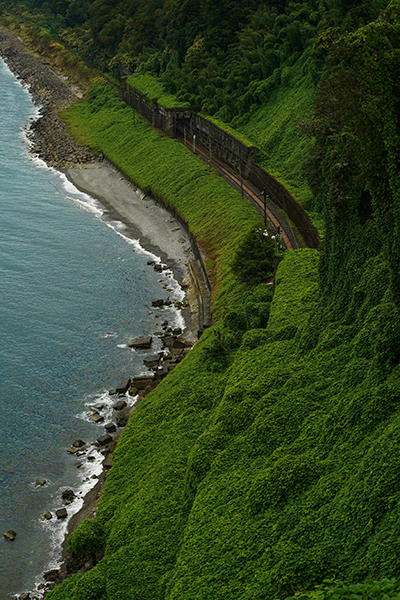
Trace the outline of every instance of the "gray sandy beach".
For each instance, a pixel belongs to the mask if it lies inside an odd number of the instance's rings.
[[[110,220],[121,220],[128,228],[131,237],[138,239],[142,247],[159,256],[164,264],[171,268],[175,277],[181,284],[188,273],[188,261],[194,258],[189,237],[184,227],[164,208],[153,199],[145,195],[117,171],[113,164],[105,162],[65,169],[65,176],[80,190],[99,200],[108,211],[107,216]]]

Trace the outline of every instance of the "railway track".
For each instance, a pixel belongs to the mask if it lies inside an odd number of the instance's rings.
[[[295,233],[278,211],[275,205],[267,198],[262,197],[262,193],[257,190],[246,181],[235,173],[226,165],[221,161],[211,155],[211,166],[216,170],[236,189],[242,192],[250,200],[257,211],[263,216],[268,227],[272,234],[276,235],[280,235],[283,245],[288,249],[297,249],[299,246]],[[187,147],[189,151],[193,152],[206,162],[210,164],[210,158],[209,154],[204,147],[196,142],[195,149],[192,141],[180,135],[176,138]]]

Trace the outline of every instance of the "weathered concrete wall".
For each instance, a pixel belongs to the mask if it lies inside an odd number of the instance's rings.
[[[198,143],[215,157],[223,161],[261,192],[264,190],[269,199],[285,212],[301,234],[307,246],[317,248],[320,244],[320,239],[306,212],[283,186],[263,169],[255,163],[255,155],[258,151],[258,147],[248,146],[210,121],[198,114],[198,108],[178,108],[168,109],[161,106],[154,100],[150,106],[146,96],[125,87],[119,88],[119,97],[150,122],[152,126],[161,130],[170,137],[185,137],[194,144]]]

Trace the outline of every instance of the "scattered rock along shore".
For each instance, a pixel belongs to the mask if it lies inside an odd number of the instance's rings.
[[[96,158],[85,148],[79,145],[67,132],[58,112],[79,101],[81,95],[75,86],[70,86],[66,78],[52,70],[46,61],[34,57],[26,51],[24,42],[6,31],[0,29],[0,55],[14,74],[27,85],[34,101],[40,108],[40,117],[30,126],[28,134],[33,144],[32,151],[45,161],[48,165],[58,169],[65,169],[96,162]],[[80,570],[90,569],[101,557],[94,554],[90,556],[78,558],[72,557],[66,552],[68,537],[77,526],[86,518],[94,518],[100,501],[107,470],[112,466],[111,455],[116,445],[120,430],[127,424],[132,409],[145,395],[154,389],[158,384],[184,357],[190,350],[193,342],[180,337],[180,332],[170,330],[166,321],[158,337],[164,338],[163,343],[165,353],[160,353],[148,364],[149,376],[130,380],[126,392],[137,397],[133,406],[121,408],[115,419],[118,431],[111,441],[104,446],[100,443],[101,451],[105,458],[103,463],[104,471],[99,477],[95,485],[85,497],[83,507],[69,520],[67,536],[63,544],[63,562],[60,568],[44,574],[44,582],[36,592],[25,592],[19,595],[19,600],[31,598],[43,598],[53,587]],[[189,335],[193,341],[197,335]]]

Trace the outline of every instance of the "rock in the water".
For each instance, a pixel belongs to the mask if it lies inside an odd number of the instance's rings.
[[[97,443],[98,442],[100,446],[104,446],[112,442],[113,440],[112,436],[108,434],[106,434],[97,439]]]
[[[162,354],[160,353],[161,354],[149,355],[146,357],[145,357],[143,361],[145,366],[150,367],[154,367],[159,365],[160,359]]]
[[[38,478],[35,483],[38,486],[42,486],[46,484],[46,479],[42,478]]]
[[[83,440],[79,439],[78,439],[74,441],[72,445],[77,448],[79,448],[85,445],[85,442]]]
[[[66,518],[68,514],[66,508],[56,509],[56,515],[58,519],[62,519]]]
[[[164,305],[164,301],[163,299],[159,299],[157,300],[153,300],[152,302],[152,306],[155,307],[162,307]]]
[[[102,403],[96,403],[98,404],[94,405],[94,408],[97,410],[102,410],[104,408],[104,404]]]
[[[79,448],[75,446],[71,446],[71,447],[67,449],[67,452],[71,454],[74,454],[78,452],[79,450]]]
[[[129,343],[129,347],[141,349],[149,349],[152,343],[152,336],[144,336],[146,337],[141,337],[132,339]]]
[[[48,520],[52,519],[52,513],[49,511],[44,514],[44,518],[46,518]]]
[[[8,532],[3,533],[3,537],[8,541],[14,541],[16,537],[16,532],[10,529],[10,530],[6,531]]]
[[[162,265],[157,263],[157,264],[154,265],[154,270],[157,272],[161,272],[162,270]]]
[[[126,392],[129,388],[131,383],[131,379],[129,378],[123,378],[116,387],[116,393],[126,393]]]
[[[62,491],[62,499],[68,501],[68,502],[72,502],[75,498],[76,497],[73,491],[74,490],[69,489]]]
[[[91,420],[95,422],[96,423],[100,422],[104,420],[104,417],[98,413],[95,413],[90,415]]]
[[[31,598],[31,597],[30,593],[26,592],[23,593],[19,595],[19,599],[17,600],[30,600]]]
[[[58,579],[59,575],[59,570],[55,569],[45,572],[43,576],[46,581],[55,581]]]
[[[127,405],[126,401],[124,400],[119,400],[113,405],[113,409],[118,411],[126,407]]]
[[[116,431],[116,427],[114,423],[113,424],[112,422],[105,425],[105,429],[108,433],[112,433]]]

